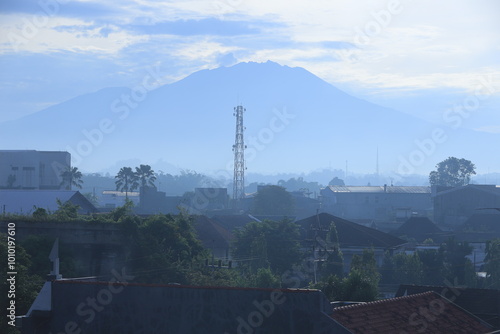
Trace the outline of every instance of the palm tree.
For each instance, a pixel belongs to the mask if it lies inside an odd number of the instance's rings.
[[[79,189],[83,188],[82,187],[83,182],[82,178],[83,174],[79,171],[77,167],[69,167],[61,173],[60,176],[62,179],[62,183],[61,181],[60,186],[64,186],[66,190],[71,190],[72,186],[74,186]]]
[[[131,167],[122,167],[118,173],[115,177],[116,190],[123,192],[125,191],[126,195],[126,201],[128,201],[128,192],[135,190],[138,186],[138,180],[137,175],[133,171]]]
[[[138,180],[140,180],[141,186],[142,187],[148,186],[153,187],[155,186],[154,183],[156,179],[154,172],[149,165],[142,165],[141,163],[140,167],[136,167],[135,175],[137,176]]]

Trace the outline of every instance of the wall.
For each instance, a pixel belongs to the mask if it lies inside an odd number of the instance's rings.
[[[417,212],[423,216],[432,208],[431,193],[386,193],[382,192],[368,193],[345,192],[333,193],[330,191],[322,191],[322,210],[342,218],[349,219],[367,219],[383,221],[391,221],[409,218],[412,212]],[[408,217],[404,217],[404,212],[408,212]]]
[[[71,157],[68,152],[48,151],[22,150],[4,150],[0,152],[0,187],[8,187],[7,179],[10,175],[14,175],[17,181],[12,185],[16,188],[31,189],[59,189],[61,181],[60,175],[62,171],[69,167]]]
[[[81,223],[71,222],[16,222],[16,242],[22,242],[31,235],[39,236],[44,235],[53,238],[59,238],[60,243],[67,245],[71,252],[74,256],[73,261],[78,266],[77,271],[80,276],[98,276],[106,278],[111,277],[111,273],[114,268],[121,267],[129,251],[127,247],[128,243],[125,234],[118,224],[106,223],[91,223],[85,222]],[[7,222],[0,220],[0,232],[6,233],[7,229]],[[47,262],[49,268],[50,266],[47,253]],[[66,273],[62,272],[63,278]]]

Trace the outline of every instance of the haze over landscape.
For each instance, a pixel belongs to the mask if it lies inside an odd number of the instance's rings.
[[[246,108],[245,118],[248,172],[264,174],[288,173],[303,174],[325,169],[371,174],[378,172],[396,178],[411,174],[427,175],[438,162],[450,156],[465,157],[476,164],[478,174],[498,172],[499,157],[491,152],[491,145],[499,141],[500,72],[498,52],[498,2],[486,1],[479,5],[462,2],[427,3],[433,10],[405,1],[375,2],[355,4],[343,1],[308,4],[298,2],[224,1],[208,2],[190,1],[162,3],[125,1],[120,7],[88,1],[33,3],[26,1],[2,2],[0,65],[2,77],[0,138],[6,149],[66,150],[73,154],[73,164],[85,172],[115,172],[125,164],[148,163],[156,169],[172,173],[187,169],[231,179],[234,135],[233,107],[240,104]]]
[[[264,1],[260,0],[122,0],[111,2],[92,0],[0,0],[0,259],[0,309],[0,334],[57,333],[421,333],[500,333],[500,29],[499,0],[371,0]]]

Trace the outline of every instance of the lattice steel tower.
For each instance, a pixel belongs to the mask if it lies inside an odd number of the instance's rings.
[[[244,136],[243,113],[247,110],[241,106],[234,107],[234,112],[233,114],[236,118],[236,127],[235,144],[233,145],[234,159],[234,167],[233,190],[233,199],[237,200],[244,197],[244,172],[245,170],[244,151],[246,147],[244,144]]]

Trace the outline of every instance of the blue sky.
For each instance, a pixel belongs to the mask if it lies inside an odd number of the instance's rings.
[[[15,119],[68,99],[106,87],[137,85],[151,67],[160,69],[162,84],[173,82],[197,70],[225,66],[244,61],[274,61],[283,65],[303,67],[327,81],[352,94],[414,114],[428,120],[439,121],[443,110],[472,93],[481,80],[487,80],[495,90],[490,91],[483,116],[470,124],[477,129],[500,132],[500,123],[490,122],[496,114],[500,92],[500,2],[496,0],[462,1],[420,1],[402,0],[370,1],[334,1],[330,0],[298,1],[227,0],[175,1],[126,0],[107,4],[91,0],[45,0],[37,1],[3,0],[0,8],[0,121]],[[415,107],[415,102],[425,98],[429,101],[424,111]]]

